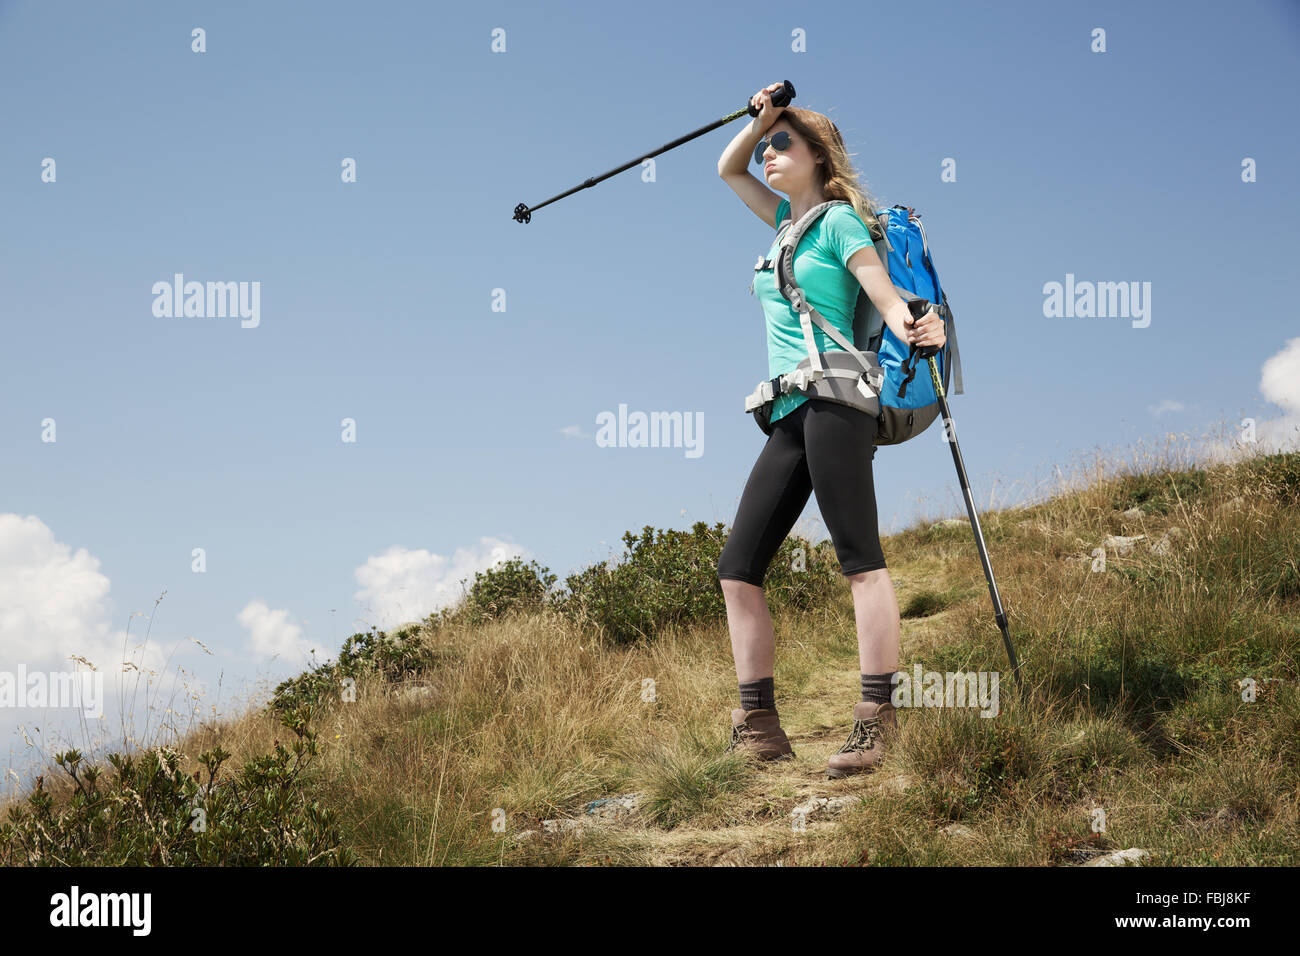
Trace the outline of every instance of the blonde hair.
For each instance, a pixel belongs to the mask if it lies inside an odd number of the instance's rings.
[[[818,183],[826,200],[841,200],[849,202],[875,239],[879,237],[880,227],[876,215],[882,204],[862,182],[852,163],[837,125],[828,116],[815,111],[788,106],[777,118],[787,120],[791,128],[807,142],[815,158],[822,158],[816,174]]]

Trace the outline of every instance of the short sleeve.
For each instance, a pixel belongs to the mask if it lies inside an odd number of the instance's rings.
[[[842,205],[829,210],[825,216],[827,228],[823,233],[831,251],[847,269],[850,258],[859,250],[874,243],[866,226],[852,206]]]
[[[790,205],[788,199],[783,199],[779,202],[775,217],[774,228],[779,229],[781,223],[789,214]]]

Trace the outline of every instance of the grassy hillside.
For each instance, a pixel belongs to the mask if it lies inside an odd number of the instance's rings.
[[[880,772],[828,782],[824,764],[846,737],[859,683],[852,606],[831,547],[789,539],[773,566],[778,705],[798,758],[773,767],[724,752],[738,691],[712,563],[725,533],[720,527],[630,535],[624,564],[589,568],[557,590],[546,569],[514,563],[477,579],[464,605],[392,634],[354,635],[336,664],[282,685],[271,707],[199,731],[174,746],[172,771],[105,772],[95,794],[133,792],[140,800],[97,798],[62,770],[49,773],[33,802],[0,832],[0,864],[71,861],[250,862],[234,853],[241,831],[271,819],[257,856],[297,863],[411,864],[1077,864],[1112,850],[1139,848],[1157,865],[1300,863],[1300,453],[1216,466],[1094,478],[1037,505],[980,515],[1026,679],[1025,697],[1015,695],[970,529],[964,521],[919,525],[883,541],[903,612],[901,669],[1003,671],[999,715],[989,719],[961,707],[901,710],[899,736]],[[194,771],[212,810],[202,834],[191,828]],[[115,827],[94,827],[90,807],[113,808]],[[198,759],[219,749],[230,756],[214,775]],[[134,804],[155,808],[147,822]]]

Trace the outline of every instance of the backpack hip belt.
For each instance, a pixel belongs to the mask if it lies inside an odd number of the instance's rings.
[[[760,383],[745,399],[745,412],[751,412],[781,395],[799,390],[809,397],[820,398],[857,408],[876,418],[880,412],[878,396],[884,381],[884,370],[877,364],[875,352],[858,352],[856,356],[847,352],[829,351],[816,354],[821,368],[814,369],[809,358],[804,358],[794,370]]]
[[[874,351],[860,350],[811,305],[803,291],[794,280],[793,260],[796,243],[815,217],[805,217],[804,228],[786,229],[775,262],[760,256],[754,271],[775,267],[778,288],[798,314],[808,355],[794,370],[760,383],[745,399],[745,412],[752,412],[779,395],[798,389],[811,398],[819,398],[856,408],[874,417],[880,414],[879,395],[885,375]],[[818,352],[812,328],[815,324],[845,351]]]

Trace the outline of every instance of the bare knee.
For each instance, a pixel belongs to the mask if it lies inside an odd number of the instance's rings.
[[[881,585],[890,581],[887,567],[873,570],[861,572],[847,576],[851,587]]]
[[[729,603],[743,603],[763,595],[763,589],[747,582],[734,579],[719,579],[724,598]]]

